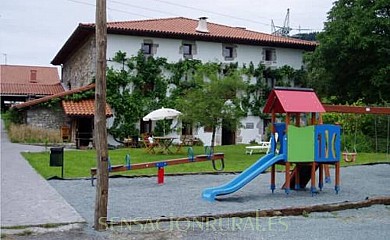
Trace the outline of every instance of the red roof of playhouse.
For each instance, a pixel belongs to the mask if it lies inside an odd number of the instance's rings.
[[[313,89],[301,88],[274,88],[268,98],[265,106],[263,112],[266,113],[271,113],[273,109],[277,113],[294,113],[325,112],[325,110]]]

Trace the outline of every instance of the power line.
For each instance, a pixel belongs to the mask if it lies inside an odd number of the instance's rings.
[[[178,15],[170,12],[168,12],[159,10],[150,8],[137,6],[132,4],[122,2],[113,0],[110,0],[110,2],[122,5],[129,6],[135,8],[137,8],[149,11],[161,13],[171,15]]]
[[[149,16],[141,14],[131,12],[122,10],[109,7],[106,8],[109,10],[119,12],[127,14],[139,16],[147,18],[154,18],[151,16]],[[68,1],[80,4],[96,7],[96,5],[92,3],[85,2],[76,0],[66,0]]]
[[[271,26],[271,24],[269,24],[262,22],[257,21],[249,19],[238,17],[226,14],[222,14],[217,12],[206,10],[194,7],[184,5],[167,1],[161,0],[153,0],[155,1],[164,3],[169,5],[176,6],[189,9],[200,11],[208,13],[225,17],[240,20],[250,22],[267,26]]]
[[[200,11],[208,13],[225,17],[254,23],[263,25],[267,26],[271,26],[271,24],[258,21],[250,19],[239,17],[234,16],[226,14],[222,14],[217,12],[212,11],[185,5],[171,2],[164,0],[152,0],[174,6]],[[299,30],[304,31],[302,30],[310,31],[310,30],[314,31],[323,30],[321,29],[311,29],[309,28],[303,29],[299,27],[293,27],[289,29],[294,30]],[[268,18],[262,17],[258,17],[261,18],[266,19]]]
[[[201,9],[180,4],[173,3],[161,0],[155,0],[153,1],[158,1],[169,5],[178,6],[184,8],[200,11],[212,14],[230,18],[245,21],[263,25],[268,26],[270,26],[270,24],[265,23],[249,19],[242,18],[240,17],[236,17],[231,15],[223,14],[211,11]],[[178,15],[172,13],[154,9],[143,7],[136,6],[131,4],[125,3],[118,1],[110,1],[110,2],[128,6],[132,7],[146,10],[156,12],[172,15]],[[125,13],[149,18],[153,18],[152,16],[148,16],[131,12],[123,10],[116,9],[108,7],[106,7],[110,10]],[[66,0],[68,1],[81,4],[95,7],[95,4],[76,0]]]
[[[252,23],[259,24],[266,26],[272,26],[272,24],[262,22],[250,19],[235,16],[227,14],[224,14],[213,11],[203,9],[185,5],[183,4],[175,3],[164,0],[151,0],[158,2],[169,5],[184,8],[203,12],[224,17],[243,21]],[[149,11],[158,13],[171,15],[178,16],[177,14],[171,12],[154,9],[146,7],[143,7],[115,0],[108,0],[109,2],[122,5]],[[119,12],[130,15],[134,15],[146,18],[154,18],[156,17],[132,12],[130,11],[107,7],[111,11]],[[81,4],[95,7],[96,5],[93,3],[85,2],[77,0],[66,0],[68,1]],[[303,29],[299,27],[289,28],[292,30],[305,31],[320,31],[323,29],[311,29],[309,28]]]
[[[68,1],[81,4],[91,6],[96,7],[96,5],[91,3],[84,2],[75,0],[66,0]]]

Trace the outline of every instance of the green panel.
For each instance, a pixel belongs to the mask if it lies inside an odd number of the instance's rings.
[[[288,138],[287,140],[288,148],[288,158],[287,156],[289,162],[314,162],[314,151],[315,147],[314,143],[314,133],[315,129],[314,126],[300,127],[288,126],[288,130],[287,134]]]

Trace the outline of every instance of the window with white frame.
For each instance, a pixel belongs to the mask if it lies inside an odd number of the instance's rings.
[[[190,44],[183,44],[183,55],[192,55],[192,45]]]
[[[254,129],[254,123],[252,122],[246,122],[245,127],[245,129]]]
[[[142,52],[143,50],[144,55],[151,55],[152,53],[152,44],[150,43],[143,43],[142,48]]]
[[[233,47],[225,47],[224,50],[224,54],[225,58],[233,58]]]
[[[262,58],[263,62],[274,63],[276,63],[276,50],[273,48],[264,48],[262,53],[263,57]]]
[[[196,45],[195,42],[189,41],[183,41],[181,46],[180,47],[180,54],[183,54],[183,57],[187,59],[192,59],[195,54],[197,53],[196,49]]]
[[[222,56],[223,56],[225,61],[230,61],[234,60],[237,56],[236,46],[234,45],[229,45],[223,44],[222,47]]]
[[[154,44],[152,40],[148,39],[145,39],[143,43],[141,45],[141,49],[144,55],[147,56],[153,56],[157,51],[158,44]]]

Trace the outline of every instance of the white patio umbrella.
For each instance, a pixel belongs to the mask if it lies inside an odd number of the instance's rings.
[[[181,112],[174,109],[161,107],[163,108],[155,110],[151,112],[144,117],[143,118],[144,121],[148,121],[150,120],[154,121],[161,120],[170,119],[174,119],[178,117],[178,116],[182,114]],[[165,126],[164,128],[164,137],[165,135]]]
[[[181,112],[174,109],[161,107],[163,108],[155,110],[143,117],[143,120],[146,121],[152,120],[152,121],[168,119],[173,119],[177,117],[182,114]]]

